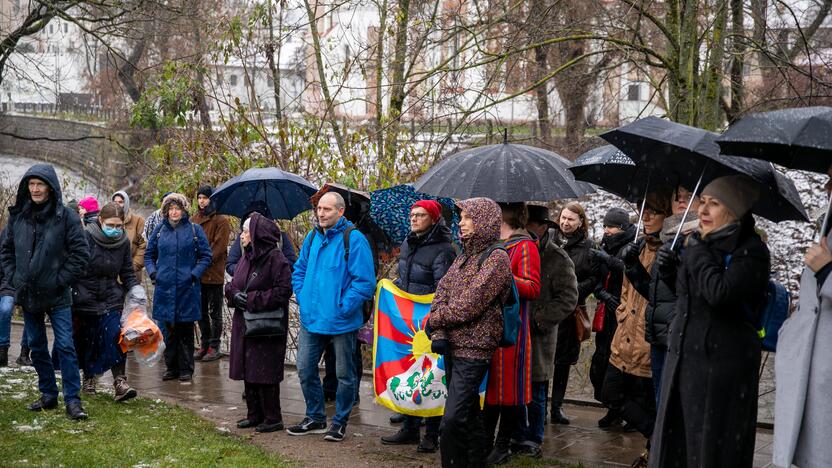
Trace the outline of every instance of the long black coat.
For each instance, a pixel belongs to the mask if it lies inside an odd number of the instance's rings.
[[[402,243],[398,263],[398,278],[394,283],[400,288],[408,293],[420,295],[434,293],[439,281],[446,273],[456,257],[456,253],[451,243],[451,232],[441,221],[432,227],[430,231],[421,237],[412,232],[407,237]]]
[[[256,213],[251,219],[250,228],[252,243],[245,251],[237,264],[232,281],[226,284],[225,291],[226,297],[230,303],[236,293],[247,290],[247,310],[253,312],[271,310],[282,307],[286,311],[284,324],[288,328],[288,303],[292,294],[291,271],[287,260],[277,245],[280,234],[279,228],[270,220]],[[249,338],[245,337],[245,322],[242,311],[235,308],[232,318],[229,369],[229,378],[256,384],[279,384],[283,379],[287,336]],[[258,269],[257,277],[251,279],[254,269]]]
[[[9,276],[11,285],[16,291],[16,302],[28,312],[39,313],[70,306],[72,301],[70,286],[83,271],[88,262],[89,254],[86,240],[78,214],[64,206],[60,184],[53,167],[47,164],[34,164],[24,175],[18,187],[15,205],[9,208],[10,219],[6,238],[0,247],[0,258],[5,274]],[[39,206],[32,203],[28,188],[28,181],[33,178],[37,178],[46,182],[51,190],[49,201]]]
[[[138,284],[132,263],[131,244],[124,233],[125,240],[112,248],[100,244],[88,230],[95,228],[88,225],[86,234],[90,255],[90,261],[86,269],[73,286],[73,312],[86,315],[103,315],[115,309],[122,310],[126,291]]]
[[[715,233],[702,241],[697,232],[688,239],[677,281],[677,313],[671,328],[668,353],[663,375],[661,401],[654,432],[649,466],[654,467],[752,467],[755,440],[761,344],[757,334],[748,317],[750,310],[755,310],[764,298],[770,267],[769,250],[754,230],[753,218],[747,216],[736,229]],[[726,257],[729,253],[731,257],[726,267]]]
[[[559,232],[557,242],[567,253],[573,262],[578,285],[578,306],[585,306],[586,299],[593,291],[601,279],[600,266],[591,251],[594,246],[592,241],[583,232],[579,232],[570,237],[565,236]],[[575,316],[573,312],[559,324],[557,339],[556,364],[560,365],[575,364],[580,356],[580,343],[577,339],[575,331]]]

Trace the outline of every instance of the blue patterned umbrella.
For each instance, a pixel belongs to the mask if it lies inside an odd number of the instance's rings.
[[[373,221],[398,245],[402,242],[410,231],[410,224],[409,215],[411,206],[416,202],[422,200],[435,200],[443,205],[443,216],[447,225],[451,228],[454,239],[458,239],[459,229],[459,216],[455,208],[454,199],[437,197],[415,191],[412,185],[406,184],[395,186],[390,188],[377,190],[371,193],[370,215]]]

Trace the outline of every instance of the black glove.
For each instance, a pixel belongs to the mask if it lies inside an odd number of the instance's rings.
[[[639,246],[634,243],[629,243],[620,251],[619,256],[624,262],[628,266],[634,265],[638,260],[640,252]]]
[[[670,248],[670,245],[665,244],[658,250],[656,260],[659,274],[664,278],[673,277],[677,271],[680,259],[677,253]]]
[[[620,300],[602,288],[598,287],[595,291],[594,294],[598,300],[603,302],[609,308],[617,309],[618,305],[620,305]]]
[[[610,255],[605,251],[601,249],[590,249],[591,255],[596,258],[601,262],[606,263],[604,264],[609,264],[611,259]]]
[[[431,348],[431,352],[438,354],[444,355],[448,355],[450,352],[450,347],[449,340],[445,339],[438,339],[432,341]]]
[[[233,300],[234,305],[238,308],[243,310],[247,310],[247,293],[243,292],[239,292],[234,295]]]

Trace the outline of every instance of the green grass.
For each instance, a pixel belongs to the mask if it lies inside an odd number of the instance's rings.
[[[291,466],[287,461],[237,437],[223,434],[213,425],[187,410],[161,402],[139,398],[117,405],[107,393],[82,399],[90,418],[86,421],[74,422],[65,417],[63,405],[52,411],[35,413],[26,410],[25,405],[38,397],[36,373],[7,368],[0,370],[0,431],[3,441],[0,445],[0,465],[5,466],[130,466]]]
[[[551,467],[585,468],[583,464],[572,464],[563,462],[549,458],[542,458],[536,459],[525,457],[514,457],[504,466],[508,468],[526,468]]]

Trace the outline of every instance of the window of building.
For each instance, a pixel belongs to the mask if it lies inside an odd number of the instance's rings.
[[[52,34],[54,33],[54,25],[50,24],[49,27],[49,33]]]
[[[68,23],[64,23],[63,26],[63,31],[64,33],[68,33]]]
[[[627,101],[640,101],[640,84],[632,84],[628,86],[627,97]]]
[[[236,86],[237,84],[237,75],[235,74],[231,74],[229,77],[229,82],[231,86]]]

